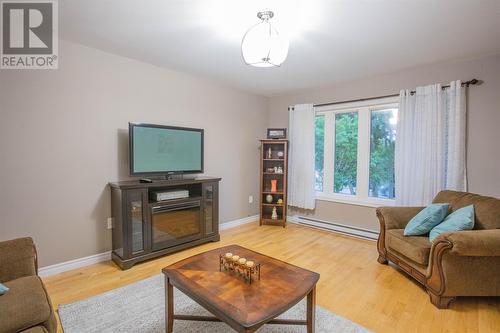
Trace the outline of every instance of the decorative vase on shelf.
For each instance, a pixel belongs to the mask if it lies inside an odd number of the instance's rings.
[[[271,182],[271,192],[277,192],[277,181],[276,179],[272,179]]]
[[[272,203],[273,201],[273,196],[270,194],[269,193],[266,197],[267,204],[268,203]]]
[[[277,211],[276,207],[273,207],[271,218],[271,219],[276,220],[278,219],[277,212]]]
[[[267,153],[267,158],[270,159],[272,158],[272,150],[270,146]]]

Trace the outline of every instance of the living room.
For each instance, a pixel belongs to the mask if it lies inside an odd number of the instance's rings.
[[[2,1],[2,46],[0,76],[0,166],[0,332],[415,332],[498,332],[500,325],[500,130],[500,2],[495,0],[395,1],[158,1],[61,1],[45,0],[37,2]]]

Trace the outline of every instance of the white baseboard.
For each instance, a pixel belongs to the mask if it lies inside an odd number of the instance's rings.
[[[340,233],[346,235],[365,239],[374,240],[378,239],[379,232],[363,228],[355,227],[340,223],[322,220],[311,218],[302,217],[298,215],[287,216],[287,221],[294,223],[312,227],[331,231]]]
[[[257,221],[259,219],[259,215],[253,215],[247,217],[227,222],[219,224],[219,229],[221,230],[225,230],[243,225],[249,223]]]
[[[43,267],[39,269],[39,276],[46,277],[82,267],[94,264],[105,261],[111,260],[111,250],[103,253],[93,255],[64,262],[48,266]],[[220,230],[224,230],[240,226],[249,223],[253,222],[258,220],[259,214],[235,220],[223,223],[219,225]]]
[[[48,266],[43,267],[39,269],[39,276],[45,277],[57,274],[78,268],[86,266],[105,261],[111,260],[111,250],[106,252],[89,256],[68,261]]]

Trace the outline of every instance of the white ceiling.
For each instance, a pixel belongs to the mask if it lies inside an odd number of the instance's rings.
[[[250,0],[65,0],[59,2],[61,38],[164,67],[204,76],[249,91],[268,96],[276,95],[287,91],[307,88],[379,74],[419,65],[451,59],[475,57],[485,54],[500,52],[500,0]],[[272,9],[275,13],[274,20],[280,32],[289,35],[290,43],[288,60],[280,68],[254,68],[244,64],[240,52],[241,37],[250,26],[258,22],[255,14],[262,9]]]

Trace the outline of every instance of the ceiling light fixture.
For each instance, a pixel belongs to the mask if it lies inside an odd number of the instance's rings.
[[[275,14],[271,11],[263,11],[257,13],[257,16],[261,21],[248,30],[243,37],[241,45],[242,55],[246,64],[257,67],[271,67],[280,66],[286,59],[288,52],[288,40],[281,35],[277,31],[270,22],[270,20]]]

